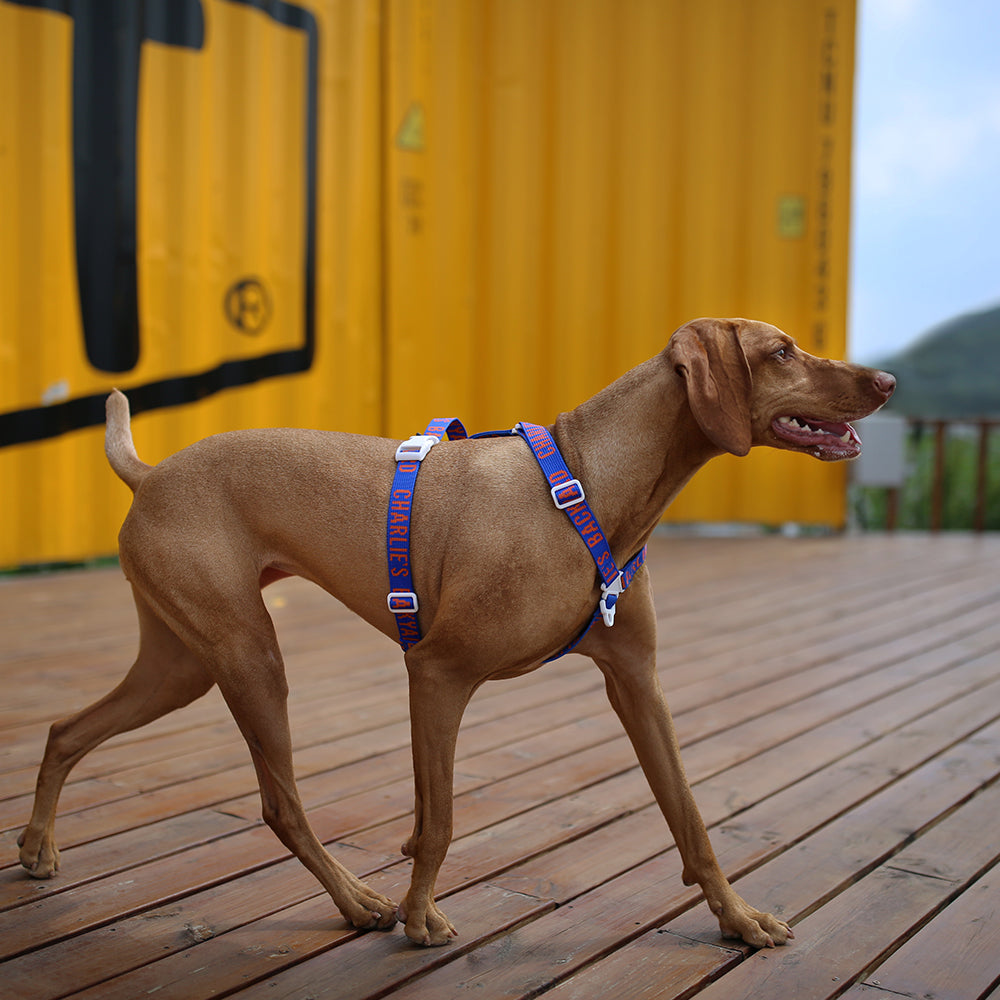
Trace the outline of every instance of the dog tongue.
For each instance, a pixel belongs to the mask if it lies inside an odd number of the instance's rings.
[[[806,422],[812,427],[823,431],[838,437],[842,437],[846,433],[850,432],[853,436],[855,433],[853,427],[849,424],[845,422],[834,422],[820,421],[810,419]]]

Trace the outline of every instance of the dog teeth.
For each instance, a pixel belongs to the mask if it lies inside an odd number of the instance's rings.
[[[777,423],[790,429],[807,432],[813,435],[826,437],[831,436],[828,431],[818,427],[813,427],[807,422],[791,416],[781,416],[777,418]],[[849,429],[838,439],[845,444],[849,444],[853,439],[852,433]]]

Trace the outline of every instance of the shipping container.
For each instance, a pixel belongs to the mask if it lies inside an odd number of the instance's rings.
[[[130,495],[103,460],[102,400],[113,385],[130,395],[138,451],[151,463],[210,433],[237,427],[300,425],[404,437],[444,412],[460,416],[472,430],[506,427],[521,419],[547,423],[660,349],[675,328],[696,315],[750,315],[782,326],[808,351],[845,356],[854,1],[832,0],[188,0],[107,4],[83,0],[0,0],[0,388],[0,566],[83,559],[112,552]],[[669,520],[843,525],[845,468],[760,449],[746,459],[719,458],[699,473],[668,512]]]

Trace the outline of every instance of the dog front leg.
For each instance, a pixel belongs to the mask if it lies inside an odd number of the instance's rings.
[[[786,923],[749,905],[733,890],[718,863],[684,770],[671,716],[650,655],[650,660],[642,665],[624,665],[607,660],[596,660],[605,675],[609,698],[629,736],[650,786],[673,835],[683,862],[682,878],[686,885],[700,884],[710,908],[718,919],[723,936],[740,939],[756,947],[770,947],[784,943],[794,935]]]
[[[405,925],[405,932],[414,942],[427,946],[448,944],[458,933],[433,900],[437,876],[451,842],[452,830],[454,757],[460,723],[473,689],[463,680],[431,664],[415,650],[407,655],[415,793],[415,811],[413,832],[401,849],[403,854],[414,859],[409,889],[397,913]]]

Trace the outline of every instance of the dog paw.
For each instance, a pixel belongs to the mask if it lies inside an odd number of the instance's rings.
[[[722,935],[727,938],[740,939],[755,948],[772,947],[785,944],[795,936],[789,925],[770,914],[756,909],[734,894],[734,899],[721,906],[712,908],[718,918]]]
[[[398,908],[397,917],[404,922],[406,935],[417,944],[424,946],[438,946],[450,943],[459,933],[440,909],[432,901],[424,907],[409,910],[405,902]]]
[[[30,827],[22,832],[17,841],[20,848],[20,863],[32,877],[39,879],[52,878],[61,866],[59,852],[52,837],[43,833],[33,832]]]
[[[375,892],[359,882],[357,887],[351,894],[351,898],[339,907],[346,920],[357,930],[386,930],[392,928],[397,922],[397,906],[392,900]]]

